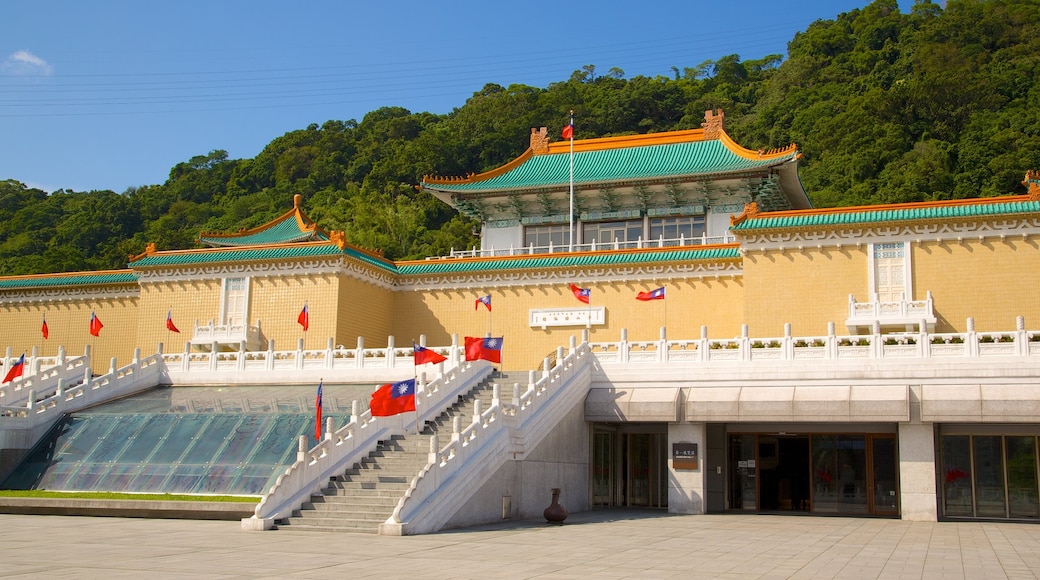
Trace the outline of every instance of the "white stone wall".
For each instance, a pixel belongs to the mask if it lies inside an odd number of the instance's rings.
[[[541,517],[543,510],[551,504],[551,489],[561,488],[560,502],[570,513],[589,510],[589,482],[590,428],[584,418],[584,403],[582,399],[553,429],[537,447],[527,452],[525,457],[507,461],[446,524],[445,529],[488,523],[499,522],[505,519],[519,520]],[[508,518],[503,518],[503,497],[508,497],[512,508]]]

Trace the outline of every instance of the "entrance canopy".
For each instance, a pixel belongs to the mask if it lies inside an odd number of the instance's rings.
[[[704,387],[670,387],[592,388],[586,398],[585,415],[587,421],[610,422],[662,422],[685,421],[722,422],[740,421],[797,422],[904,422],[909,420],[909,390],[907,385],[843,385],[837,386]]]

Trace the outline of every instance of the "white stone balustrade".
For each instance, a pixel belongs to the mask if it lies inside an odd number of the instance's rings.
[[[711,363],[731,361],[772,361],[914,359],[967,358],[1040,355],[1040,331],[1025,331],[1023,319],[1019,316],[1015,330],[1000,332],[975,332],[973,319],[968,319],[968,331],[963,333],[930,333],[926,330],[917,333],[881,334],[876,323],[873,333],[861,335],[835,335],[833,322],[827,335],[795,337],[790,334],[790,325],[785,325],[785,336],[765,338],[750,338],[745,324],[741,336],[730,339],[708,339],[706,327],[702,327],[700,340],[666,340],[664,328],[656,341],[629,341],[627,329],[622,330],[620,341],[590,343],[590,349],[600,363],[614,365],[678,362]]]
[[[59,381],[63,381],[67,386],[90,378],[90,347],[86,346],[85,355],[78,357],[66,357],[64,347],[60,347],[56,356],[50,357],[37,357],[37,350],[34,346],[31,356],[27,356],[22,376],[0,386],[0,406],[14,406],[24,404],[28,398],[28,393],[33,390],[38,398],[49,395],[57,390]],[[9,346],[3,370],[4,374],[18,359],[11,356],[11,349]]]

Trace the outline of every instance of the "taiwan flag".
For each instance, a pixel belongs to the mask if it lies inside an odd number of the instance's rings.
[[[309,311],[306,303],[298,316],[298,323],[302,326],[304,331],[308,331],[309,327]]]
[[[10,382],[16,378],[21,377],[23,373],[25,361],[24,352],[19,359],[11,366],[2,382],[6,383]]]
[[[570,123],[563,128],[562,133],[562,139],[568,139],[572,140],[574,132],[573,114],[570,119]]]
[[[489,312],[492,310],[491,303],[491,295],[489,294],[478,298],[475,302],[475,310],[479,308],[479,305],[482,304],[486,307]]]
[[[495,363],[501,363],[501,353],[503,338],[501,337],[478,338],[474,337],[465,337],[465,361],[481,360],[485,360]]]
[[[172,309],[168,313],[165,325],[168,330],[176,333],[180,333],[179,329],[175,326],[172,320]]]
[[[443,362],[447,360],[447,358],[429,349],[417,344],[413,340],[413,349],[414,365],[417,366],[429,363],[435,364]]]
[[[315,405],[316,412],[315,439],[320,441],[322,433],[322,422],[323,400],[322,387],[323,389],[322,381],[320,381],[317,390]]]
[[[371,416],[385,417],[416,410],[415,403],[415,394],[416,382],[414,378],[400,382],[385,384],[372,393],[370,405]]]
[[[665,299],[665,288],[661,287],[656,289],[649,292],[639,292],[635,299],[645,301],[658,300]]]
[[[49,338],[49,329],[45,317],[43,317],[42,325],[41,328],[41,332],[42,336],[45,340]]]
[[[94,312],[92,312],[90,321],[89,326],[89,331],[92,336],[99,337],[100,332],[103,327],[103,325],[99,319]]]
[[[576,299],[586,304],[590,304],[590,298],[591,290],[587,288],[582,288],[575,285],[571,282],[570,288]]]

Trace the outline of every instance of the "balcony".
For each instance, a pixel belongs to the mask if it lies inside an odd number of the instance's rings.
[[[873,333],[876,324],[882,332],[917,332],[923,323],[929,332],[934,331],[936,320],[931,292],[929,291],[925,300],[878,301],[876,294],[873,300],[865,302],[857,302],[853,295],[849,294],[849,314],[845,324],[851,334]]]
[[[682,237],[667,239],[645,240],[641,238],[635,241],[627,242],[618,241],[602,243],[576,244],[572,247],[568,245],[557,245],[537,246],[531,245],[524,247],[495,248],[463,250],[452,250],[448,256],[427,258],[427,260],[436,260],[466,258],[504,256],[537,255],[570,252],[586,252],[633,249],[692,246],[725,244],[735,242],[736,238],[732,235],[727,233],[717,236]]]
[[[241,350],[252,351],[264,349],[266,345],[261,333],[259,319],[255,327],[242,324],[217,324],[212,319],[208,325],[200,325],[196,320],[190,342],[191,346],[203,351],[236,351]]]

